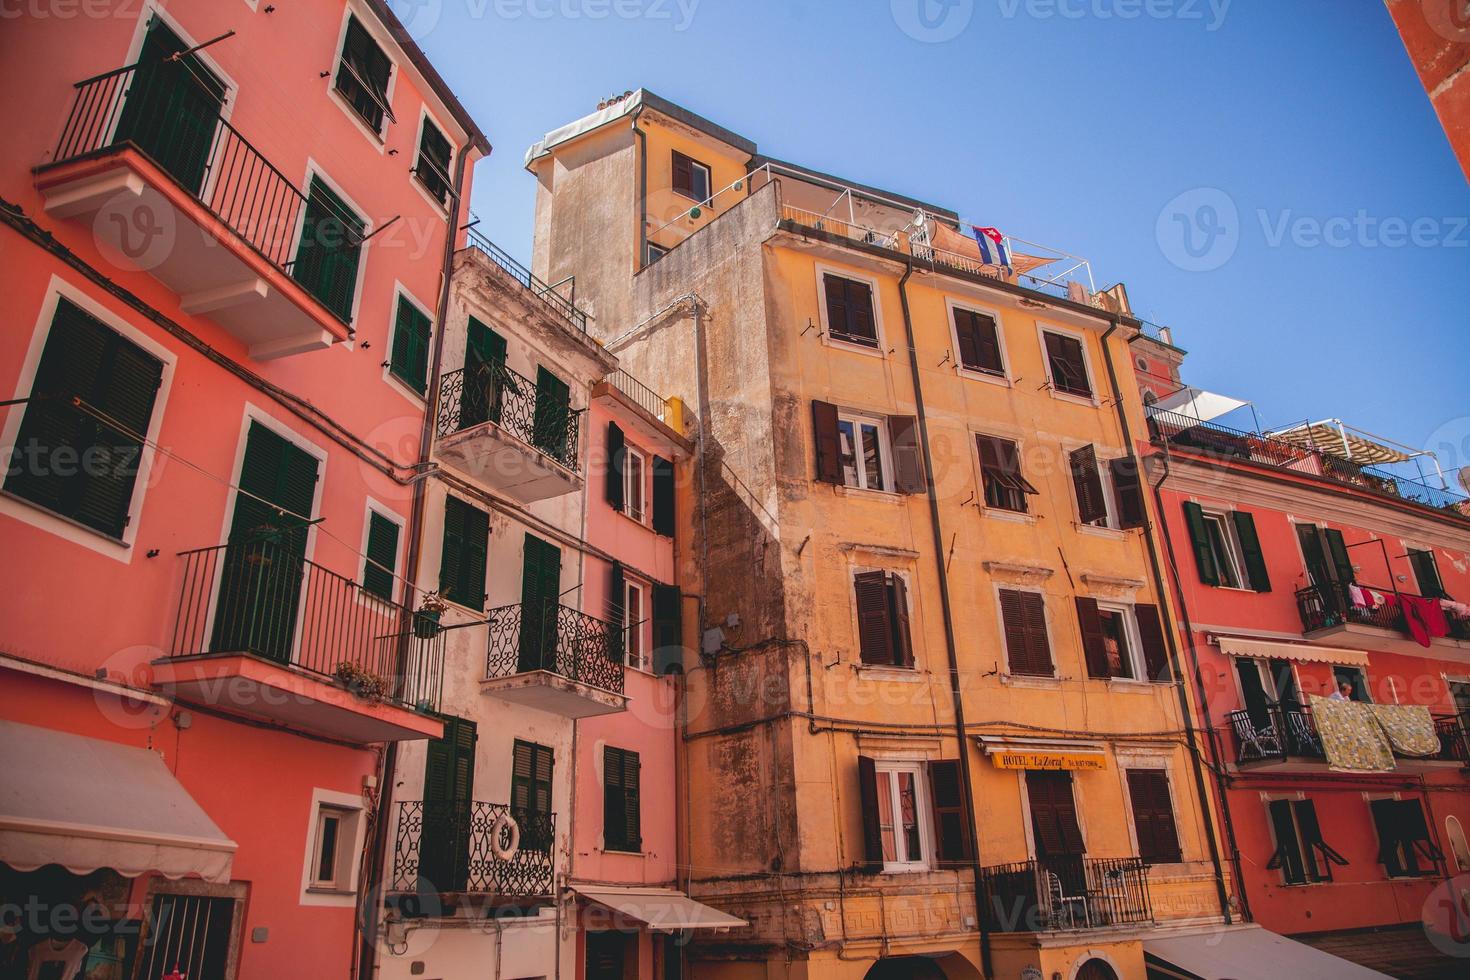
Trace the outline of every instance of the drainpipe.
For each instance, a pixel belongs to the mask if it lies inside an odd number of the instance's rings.
[[[1178,602],[1182,627],[1189,638],[1189,652],[1199,696],[1213,762],[1212,771],[1220,804],[1227,845],[1235,876],[1243,921],[1252,920],[1244,883],[1242,858],[1237,842],[1217,738],[1212,723],[1208,696],[1203,682],[1198,653],[1193,640],[1195,633],[1176,566],[1171,561],[1171,570]],[[1162,457],[1164,470],[1158,481],[1151,485],[1167,552],[1172,556],[1175,552],[1168,523],[1163,518],[1164,509],[1161,487],[1171,474],[1170,456],[1166,443]]]
[[[1153,537],[1145,526],[1143,535],[1155,589],[1159,598],[1159,607],[1186,735],[1189,745],[1196,790],[1205,824],[1206,836],[1213,867],[1218,899],[1225,924],[1232,923],[1228,894],[1223,881],[1223,868],[1204,776],[1183,674],[1181,667],[1176,633],[1172,622],[1161,563]],[[1128,455],[1141,479],[1143,472],[1141,462],[1135,450],[1122,393],[1108,342],[1120,325],[1115,315],[1108,329],[1101,337],[1101,347],[1117,414]],[[1204,690],[1196,659],[1196,683],[1203,698]],[[1158,511],[1160,523],[1164,524],[1161,507]]]
[[[391,808],[392,787],[395,780],[398,742],[389,742],[385,748],[379,780],[377,805],[374,813],[366,878],[358,893],[368,905],[359,907],[356,926],[360,933],[357,976],[370,980],[376,973],[377,889],[382,881],[388,835],[387,823]],[[422,470],[429,464],[438,406],[438,395],[450,292],[452,267],[458,233],[458,207],[448,219],[442,264],[440,292],[436,309],[437,330],[434,341],[433,370],[420,438],[418,469]],[[426,479],[414,482],[410,517],[407,529],[408,543],[401,593],[403,606],[412,610],[421,552],[421,542],[426,506]],[[468,152],[467,148],[457,156],[454,179],[454,201],[461,201]]]
[[[989,934],[987,930],[981,884],[980,841],[975,814],[975,802],[962,695],[962,685],[952,613],[942,529],[915,341],[906,285],[914,270],[911,260],[906,262],[906,270],[899,282],[899,289],[924,467],[926,488],[940,592],[956,736],[958,741],[961,776],[967,801],[966,816],[972,847],[973,890],[976,919],[980,935],[982,970],[985,976],[993,976]]]
[[[646,133],[638,127],[638,119],[644,109],[641,103],[631,114],[633,135],[638,145],[638,165],[639,169],[638,182],[638,253],[635,259],[635,271],[641,270],[644,266],[648,254],[647,245],[647,142]]]

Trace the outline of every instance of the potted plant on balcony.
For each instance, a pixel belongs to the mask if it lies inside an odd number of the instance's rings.
[[[333,672],[336,679],[360,700],[371,703],[381,702],[388,695],[389,683],[386,678],[349,661],[341,661]]]
[[[447,607],[447,603],[434,591],[423,594],[419,608],[414,612],[414,635],[420,639],[432,639],[438,635],[440,628],[439,624],[442,613]]]

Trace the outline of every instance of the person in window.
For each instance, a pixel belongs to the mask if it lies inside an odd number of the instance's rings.
[[[1338,685],[1337,689],[1329,696],[1329,700],[1348,701],[1354,700],[1353,695],[1353,686],[1351,682],[1346,680],[1341,680]]]

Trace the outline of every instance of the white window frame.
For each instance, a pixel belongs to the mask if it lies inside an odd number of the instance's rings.
[[[1100,404],[1095,370],[1091,363],[1091,354],[1088,347],[1086,334],[1048,321],[1036,320],[1037,335],[1042,363],[1048,383],[1047,388],[1052,397],[1078,404],[1096,406]],[[1057,388],[1052,372],[1049,354],[1046,347],[1045,334],[1052,333],[1074,339],[1080,344],[1083,365],[1091,395],[1085,396],[1063,391]]]
[[[332,68],[325,78],[328,95],[365,137],[369,139],[380,155],[386,153],[386,137],[393,120],[385,111],[381,131],[374,131],[369,124],[337,90],[336,79],[344,59],[346,37],[350,18],[355,15],[364,28],[378,45],[390,62],[385,97],[386,105],[391,109],[400,67],[393,55],[397,45],[380,35],[374,17],[360,14],[350,2],[345,8],[333,54]]]
[[[1332,692],[1336,692],[1339,685],[1337,674],[1339,670],[1356,672],[1361,682],[1361,688],[1366,700],[1357,703],[1368,704],[1375,704],[1372,695],[1367,668],[1362,666],[1335,663],[1330,665],[1333,671],[1333,683]]]
[[[1136,616],[1136,606],[1130,603],[1108,600],[1099,600],[1097,604],[1099,611],[1118,614],[1121,618],[1124,634],[1124,640],[1127,645],[1127,658],[1131,676],[1127,678],[1111,678],[1115,680],[1147,682],[1148,678],[1142,659],[1141,639]]]
[[[360,246],[356,282],[354,283],[351,322],[356,324],[359,320],[364,282],[373,241],[374,225],[370,212],[365,209],[334,180],[321,165],[312,158],[308,157],[301,186],[308,199],[312,178],[319,179],[349,206],[363,222],[364,239]],[[297,219],[290,252],[293,262],[304,236],[306,209],[304,200]],[[391,346],[391,319],[392,315],[390,311],[390,330],[388,335]],[[346,344],[352,347],[357,342],[355,338]],[[396,299],[393,307],[396,312]]]
[[[1009,357],[1005,337],[1004,322],[999,309],[972,302],[956,300],[952,297],[946,297],[946,310],[956,372],[963,377],[1005,387],[1012,386]],[[996,333],[1001,361],[1001,374],[994,374],[980,370],[965,367],[961,360],[957,329],[956,314],[957,309],[992,318],[996,325]]]
[[[711,199],[714,193],[713,182],[713,172],[711,166],[700,161],[691,155],[680,150],[676,147],[670,147],[670,189],[677,195],[696,202],[698,204],[702,204]],[[687,194],[673,186],[673,176],[674,164],[673,157],[676,153],[689,161],[691,165],[691,179],[695,169],[703,171],[706,185],[706,195],[702,198]]]
[[[389,601],[367,591],[361,583],[365,583],[368,560],[368,548],[373,514],[377,514],[395,525],[398,529],[398,533],[392,568],[388,569],[393,579],[395,590],[399,581],[402,558],[402,551],[406,545],[405,535],[406,522],[403,517],[370,495],[365,500],[363,527],[359,552],[360,562],[360,575],[358,591],[359,602],[371,604]]]
[[[414,161],[409,177],[410,181],[437,213],[448,216],[455,206],[453,168],[460,149],[450,133],[430,111],[426,105],[420,110],[418,130],[414,140]],[[441,202],[434,198],[424,185],[418,173],[420,160],[422,153],[422,142],[425,125],[432,125],[449,144],[450,148],[449,166],[446,175],[447,183],[446,200]]]
[[[395,278],[391,302],[387,317],[387,327],[384,339],[385,356],[381,364],[381,372],[384,382],[413,404],[415,408],[422,410],[431,394],[429,389],[436,383],[432,353],[434,341],[438,328],[433,311]],[[397,328],[397,311],[400,299],[405,299],[428,319],[430,327],[428,364],[426,368],[425,393],[421,395],[395,374],[391,369],[393,344]]]
[[[822,342],[826,346],[879,358],[887,358],[887,345],[882,313],[882,296],[878,278],[849,269],[822,263],[815,263],[816,289],[816,303],[818,310]],[[826,299],[825,276],[830,274],[837,277],[868,284],[871,290],[876,341],[876,348],[831,336]]]
[[[1213,520],[1219,523],[1226,554],[1222,557],[1228,561],[1232,573],[1235,577],[1237,584],[1233,585],[1222,583],[1215,587],[1229,590],[1249,592],[1254,591],[1243,558],[1243,553],[1233,519],[1233,509],[1221,509],[1202,506],[1202,520],[1207,522]]]
[[[1103,494],[1106,514],[1104,524],[1086,523],[1082,519],[1076,485],[1071,476],[1069,465],[1067,475],[1073,501],[1074,517],[1078,528],[1084,532],[1093,533],[1101,531],[1122,532],[1119,506],[1110,463],[1115,459],[1123,458],[1123,454],[1102,448],[1096,443],[1074,442],[1066,439],[1063,444],[1063,449],[1068,455],[1068,464],[1071,453],[1090,445],[1094,448],[1095,465]],[[1116,454],[1104,456],[1104,451]],[[1118,537],[1114,533],[1108,537]]]
[[[1039,517],[1022,491],[1023,510],[992,506],[987,502],[985,494],[985,468],[981,458],[977,438],[982,436],[1009,442],[1014,446],[1021,468],[1021,474],[1024,478],[1027,444],[1021,435],[996,431],[971,429],[968,438],[968,448],[972,461],[977,506],[985,516],[1020,522],[1034,523]]]
[[[631,578],[625,578],[622,600],[625,622],[624,630],[625,640],[624,644],[625,664],[629,667],[645,672],[649,670],[651,638],[648,634],[651,623],[649,612],[649,589],[647,585]],[[630,597],[637,595],[637,618],[633,618]],[[638,655],[636,660],[633,655],[633,640],[638,644]]]
[[[1273,847],[1273,854],[1282,844],[1278,838],[1275,823],[1271,816],[1270,803],[1283,800],[1295,802],[1308,800],[1306,793],[1302,791],[1294,792],[1268,793],[1260,794],[1263,815]],[[1276,870],[1279,886],[1286,888],[1298,888],[1333,883],[1329,880],[1314,880],[1308,879],[1301,882],[1291,882],[1286,879],[1287,870],[1284,865]],[[1294,807],[1291,810],[1293,832],[1295,836],[1295,844],[1299,853],[1305,856],[1307,852]],[[1369,817],[1370,823],[1372,819],[1370,811]],[[1320,823],[1320,813],[1318,817]]]
[[[648,484],[648,462],[646,454],[641,450],[625,444],[623,473],[624,507],[621,513],[640,525],[647,525],[650,515]],[[633,502],[635,498],[635,490],[639,508],[634,512]]]
[[[894,760],[874,759],[875,774],[887,774],[889,801],[894,820],[898,821],[900,812],[900,795],[895,774],[907,773],[913,775],[915,802],[915,816],[918,826],[921,853],[916,860],[905,853],[902,859],[893,861],[884,860],[883,872],[887,874],[923,871],[930,869],[933,852],[931,804],[928,797],[926,764],[921,760]],[[893,828],[896,854],[905,849],[900,825],[896,821]],[[880,779],[877,789],[880,793],[885,790]],[[881,842],[881,807],[878,814]]]
[[[843,465],[841,445],[843,422],[853,425],[855,470],[858,483],[848,484],[844,473],[843,487],[882,493],[895,493],[892,444],[886,417],[858,411],[838,409],[839,468]],[[864,424],[875,427],[879,445],[880,461],[880,477],[884,486],[875,487],[867,485],[866,467],[863,463],[861,428]]]
[[[1417,552],[1427,553],[1431,558],[1442,585],[1444,576],[1443,567],[1439,561],[1437,550],[1433,545],[1415,543],[1410,540],[1400,538],[1400,544],[1404,550],[1404,559],[1415,584],[1415,593],[1420,596],[1426,596],[1425,588],[1413,561],[1411,553]],[[1393,574],[1390,568],[1389,574]]]
[[[367,824],[363,799],[360,795],[314,788],[303,839],[305,847],[299,903],[305,906],[353,907],[357,900],[359,862],[356,858],[362,851]],[[339,824],[336,846],[337,877],[329,883],[317,877],[320,858],[320,831],[325,813],[337,816],[343,821]]]

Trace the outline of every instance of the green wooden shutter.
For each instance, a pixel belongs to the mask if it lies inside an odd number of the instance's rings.
[[[625,814],[623,795],[623,753],[621,749],[605,745],[603,756],[603,841],[605,850],[626,850],[624,843],[626,837]]]
[[[1330,583],[1331,576],[1320,529],[1314,524],[1297,524],[1296,529],[1309,577],[1316,586],[1324,587]]]
[[[369,522],[363,578],[363,590],[386,600],[392,599],[399,533],[399,526],[387,517],[374,511],[369,513]]]
[[[435,891],[456,892],[465,890],[468,876],[473,807],[473,784],[477,727],[472,720],[444,716],[444,734],[427,745],[422,806],[423,824],[420,834],[420,880]]]
[[[415,171],[416,176],[433,197],[442,203],[446,202],[450,192],[449,173],[452,151],[450,143],[432,122],[427,117],[422,120],[422,131]]]
[[[558,619],[560,600],[561,553],[559,548],[527,532],[524,539],[523,554],[521,629],[519,640],[519,671],[549,670],[563,674],[570,664],[558,664]]]
[[[653,660],[655,673],[662,675],[679,672],[683,670],[682,623],[682,601],[680,589],[673,585],[655,584],[653,590]]]
[[[624,750],[622,759],[623,767],[624,830],[626,850],[641,851],[641,761],[638,753]]]
[[[1205,524],[1203,508],[1197,503],[1185,501],[1183,508],[1200,581],[1206,585],[1217,586],[1221,584],[1220,573],[1215,561]]]
[[[467,321],[466,347],[463,369],[459,428],[464,429],[489,421],[499,424],[501,420],[507,347],[505,338],[471,315]]]
[[[292,277],[343,323],[351,323],[365,223],[320,178],[312,176],[304,214],[301,238],[291,271]]]
[[[569,463],[572,449],[568,444],[570,429],[570,390],[566,383],[543,367],[538,365],[533,428],[533,441],[535,445],[560,462]]]
[[[375,132],[381,132],[385,107],[388,103],[387,88],[391,71],[391,61],[355,16],[350,16],[342,53],[343,66],[339,66],[335,81],[336,88]],[[352,71],[345,70],[350,64]]]
[[[163,363],[63,298],[59,301],[20,425],[4,486],[7,491],[114,537],[120,537],[130,519],[129,511],[143,450],[142,438],[148,430],[162,376]],[[111,425],[70,403],[74,397],[117,424]]]
[[[510,803],[513,818],[521,825],[521,845],[523,849],[542,852],[549,851],[553,843],[551,829],[552,780],[554,769],[554,751],[546,746],[517,739],[514,743]]]
[[[1271,587],[1268,572],[1252,513],[1243,511],[1233,511],[1232,518],[1238,540],[1240,544],[1250,586],[1255,592],[1271,592]]]
[[[675,473],[673,461],[654,455],[651,466],[652,474],[652,527],[656,534],[671,538],[675,536]]]
[[[1410,550],[1408,554],[1421,594],[1429,598],[1443,598],[1447,597],[1439,572],[1434,552],[1421,550]]]
[[[1266,868],[1274,870],[1280,868],[1287,883],[1297,884],[1304,883],[1306,879],[1300,843],[1292,813],[1291,800],[1272,800],[1266,805],[1276,839],[1276,850]]]
[[[126,85],[126,101],[119,116],[113,143],[131,142],[194,196],[200,195],[214,144],[225,87],[195,55],[168,60],[190,48],[161,19],[155,16],[150,22],[132,79]]]
[[[607,467],[605,478],[605,499],[614,510],[623,512],[625,505],[625,492],[624,473],[626,457],[626,445],[623,430],[614,422],[608,422],[606,441]]]
[[[458,498],[446,497],[439,591],[445,598],[475,610],[484,610],[485,580],[489,524],[488,514]]]
[[[399,296],[397,305],[390,363],[390,372],[421,395],[426,393],[431,329],[430,319],[404,296]]]
[[[1355,571],[1343,536],[1340,530],[1326,527],[1323,532],[1327,541],[1332,563],[1333,573],[1337,582],[1345,585],[1351,583],[1355,580]]]

